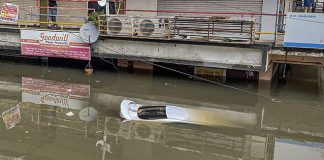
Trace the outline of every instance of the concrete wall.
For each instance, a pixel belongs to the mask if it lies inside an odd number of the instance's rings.
[[[126,9],[129,10],[157,10],[157,0],[127,0],[126,3]],[[145,12],[147,13],[141,12],[135,12],[127,11],[126,14],[129,15],[133,15],[150,16],[155,16],[158,14],[155,12]]]
[[[145,41],[123,40],[110,39],[106,40],[99,40],[95,46],[97,53],[101,54],[101,56],[109,58],[127,59],[134,60],[149,60],[157,62],[161,62],[181,64],[196,66],[214,67],[218,68],[235,69],[243,70],[262,71],[266,70],[265,63],[266,65],[267,54],[264,50],[257,48],[246,48],[230,46],[202,45],[204,44],[189,44],[169,42],[151,42]],[[20,32],[13,33],[7,32],[0,32],[0,48],[7,48],[20,49]]]
[[[184,64],[197,66],[201,66],[223,68],[231,69],[252,70],[265,70],[265,55],[262,49],[246,48],[235,47],[227,46],[229,47],[222,46],[208,45],[186,44],[165,43],[157,42],[131,41],[131,40],[110,40],[99,41],[98,44],[97,52],[106,57],[113,58],[133,58],[134,60],[139,59],[143,60],[143,59],[161,62]]]
[[[20,36],[19,32],[17,33],[4,32],[0,32],[0,49],[20,49]]]

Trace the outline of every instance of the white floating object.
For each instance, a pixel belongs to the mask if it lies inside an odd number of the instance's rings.
[[[71,112],[66,113],[66,115],[70,117],[76,115],[74,113],[70,111]]]

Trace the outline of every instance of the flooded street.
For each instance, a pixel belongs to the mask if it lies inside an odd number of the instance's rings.
[[[179,78],[174,76],[158,75],[151,75],[139,73],[115,72],[104,70],[99,70],[91,77],[86,76],[82,69],[76,69],[56,66],[47,68],[39,65],[27,64],[20,64],[9,62],[0,62],[4,69],[0,70],[0,113],[2,117],[0,121],[0,160],[14,159],[39,160],[164,160],[257,160],[324,160],[324,98],[322,84],[318,81],[317,68],[305,66],[295,66],[295,71],[291,78],[284,82],[280,81],[268,82],[226,80],[226,85],[233,86],[239,89],[277,98],[269,99],[226,87],[199,81],[189,78]],[[201,125],[189,124],[167,124],[147,122],[123,122],[119,115],[120,103],[123,99],[131,99],[137,103],[151,105],[174,105],[187,108],[197,116],[193,119],[200,121]]]

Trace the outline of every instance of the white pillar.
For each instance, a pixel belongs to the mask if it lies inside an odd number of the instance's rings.
[[[319,86],[318,84],[319,90],[319,95],[320,103],[321,107],[324,107],[324,68],[323,68],[324,66],[320,65],[319,68],[319,72],[318,76]]]
[[[262,15],[261,20],[261,32],[275,32],[276,22],[276,16],[268,15]],[[263,2],[262,13],[271,14],[277,14],[277,0],[263,0]],[[262,36],[262,40],[265,41],[274,41],[275,39],[275,35],[273,34],[264,34],[260,36]]]
[[[107,0],[106,7],[106,16],[108,17],[110,14],[110,5],[108,0]]]

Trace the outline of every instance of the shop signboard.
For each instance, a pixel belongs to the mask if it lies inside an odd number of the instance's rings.
[[[21,30],[21,51],[22,55],[31,56],[57,57],[60,58],[68,58],[82,60],[90,60],[91,58],[90,52],[90,48],[89,44],[84,42],[80,37],[79,33],[64,32],[46,31],[25,30]]]
[[[284,47],[303,48],[305,48],[324,49],[324,33],[322,30],[324,27],[324,14],[320,13],[300,13],[292,12],[287,14],[286,21],[286,25],[284,43]]]
[[[207,67],[195,67],[194,69],[194,73],[196,76],[205,77],[209,77],[209,79],[217,80],[218,81],[225,82],[226,80],[226,69],[211,68]]]
[[[1,9],[0,10],[0,22],[7,22],[14,23],[18,23],[19,6],[11,3],[3,3],[3,5]]]

